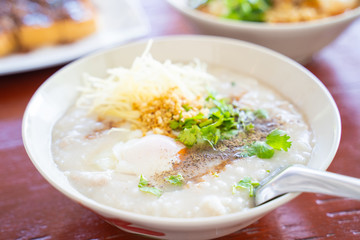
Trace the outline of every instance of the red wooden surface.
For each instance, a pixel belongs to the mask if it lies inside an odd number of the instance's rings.
[[[88,210],[69,200],[46,182],[36,170],[25,153],[21,137],[21,126],[22,116],[29,99],[42,82],[62,66],[0,77],[0,212],[0,239],[144,239],[141,237],[124,232],[108,224]],[[352,24],[337,40],[314,56],[313,61],[305,66],[311,71],[325,84],[332,94],[339,108],[342,120],[342,138],[339,150],[329,170],[335,172],[360,178],[360,19]],[[360,201],[315,194],[302,194],[301,196],[274,211],[250,226],[223,239],[360,239]],[[175,34],[196,34],[196,30],[162,0],[154,0],[150,1],[141,0],[153,29],[146,38],[150,37]]]

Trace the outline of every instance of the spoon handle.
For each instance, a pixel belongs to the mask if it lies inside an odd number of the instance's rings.
[[[352,198],[360,200],[360,179],[324,171],[311,169],[304,166],[293,165],[276,174],[276,175],[269,176],[268,180],[265,179],[266,183],[263,183],[256,189],[255,202],[257,206],[280,195],[291,192],[311,192]]]

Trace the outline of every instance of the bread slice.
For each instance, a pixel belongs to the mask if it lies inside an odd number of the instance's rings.
[[[0,57],[8,54],[16,50],[17,46],[16,40],[15,37],[15,28],[16,26],[13,20],[9,14],[10,10],[10,4],[6,1],[1,1],[0,4]]]
[[[89,35],[96,31],[96,14],[94,9],[92,5],[89,1],[83,0],[64,0],[63,3],[58,11],[58,18],[56,22],[59,24],[59,33],[60,31],[59,41],[62,43],[67,43],[77,41],[77,40]]]
[[[16,21],[18,25],[17,38],[22,51],[27,51],[46,45],[53,45],[57,43],[58,39],[58,32],[54,26],[54,22],[51,16],[51,11],[45,7],[38,3],[34,1],[29,1],[23,0],[18,2],[18,4],[14,6],[13,11]]]
[[[5,1],[0,2],[0,31],[0,56],[8,54],[16,50],[23,51],[29,51],[41,47],[73,42],[87,36],[96,31],[96,14],[93,6],[89,0],[12,0],[10,4],[6,4],[6,8],[2,6]],[[10,29],[9,27],[2,27],[2,25],[6,26],[10,24],[1,24],[5,18],[1,16],[7,16],[7,21],[12,21],[14,26]]]
[[[8,54],[15,51],[17,47],[16,41],[12,29],[9,29],[6,27],[8,23],[8,19],[5,18],[0,16],[0,57]]]

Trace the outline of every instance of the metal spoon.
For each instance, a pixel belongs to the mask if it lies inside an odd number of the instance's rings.
[[[255,205],[257,206],[283,194],[293,192],[309,192],[353,198],[360,200],[360,179],[355,178],[329,172],[311,169],[301,165],[294,165],[283,168],[281,168],[275,171],[262,181],[259,186],[255,190]]]

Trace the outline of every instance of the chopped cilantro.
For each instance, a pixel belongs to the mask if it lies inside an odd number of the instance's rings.
[[[194,125],[190,128],[186,128],[181,131],[177,138],[180,142],[184,143],[187,147],[190,147],[197,143],[199,138],[201,138],[201,134],[200,129],[197,125]]]
[[[237,183],[233,185],[233,192],[234,194],[236,190],[247,189],[248,189],[249,193],[249,196],[252,197],[254,196],[254,188],[260,185],[258,184],[260,183],[253,181],[252,181],[250,177],[245,177]]]
[[[224,2],[227,9],[227,14],[223,17],[237,20],[250,21],[261,22],[265,21],[265,12],[269,9],[271,5],[271,1],[269,0],[234,0],[228,0]]]
[[[221,134],[221,130],[215,125],[214,124],[201,128],[201,135],[202,139],[206,141],[214,148],[220,138]]]
[[[214,123],[214,120],[212,119],[208,119],[204,121],[199,124],[200,129],[201,128],[213,123]]]
[[[163,193],[162,190],[154,187],[149,187],[143,186],[145,187],[141,187],[138,189],[144,192],[149,193],[150,193],[158,197],[160,197],[162,194]]]
[[[253,131],[254,127],[255,126],[251,123],[250,123],[246,125],[245,125],[244,129],[246,132],[250,132]]]
[[[140,179],[138,185],[139,190],[144,192],[154,194],[155,196],[160,197],[162,194],[163,193],[162,190],[155,187],[150,187],[148,182],[141,174]]]
[[[170,125],[169,123],[170,128],[175,130],[176,129],[179,127],[179,122],[174,120],[170,121]]]
[[[248,151],[250,156],[255,155],[260,158],[264,159],[268,159],[272,157],[274,154],[274,149],[270,146],[264,142],[260,141],[256,141],[249,147]]]
[[[267,111],[263,109],[260,109],[256,110],[253,112],[255,116],[256,117],[260,119],[268,119],[269,117]]]
[[[289,137],[286,133],[287,132],[277,129],[273,131],[266,137],[266,143],[273,148],[277,150],[283,150],[287,152],[288,150],[291,146],[291,142],[287,141],[290,139],[290,135]]]
[[[144,175],[141,175],[140,178],[138,186],[139,188],[142,187],[147,186],[148,185],[148,181],[142,176]]]
[[[180,112],[178,120],[172,120],[169,124],[170,128],[180,132],[177,138],[177,140],[183,143],[189,148],[198,143],[206,142],[215,149],[216,144],[221,140],[228,139],[237,135],[241,131],[246,133],[254,131],[254,122],[255,118],[264,119],[268,118],[266,111],[261,109],[256,111],[245,109],[234,109],[234,106],[230,103],[228,99],[219,99],[215,97],[215,93],[209,93],[208,97],[205,99],[207,102],[207,106],[209,106],[210,112],[208,116],[204,116],[204,114],[200,113],[193,117],[182,119],[182,112]],[[189,109],[187,105],[182,106],[187,112]],[[270,138],[270,142],[277,138],[275,136]],[[256,145],[248,149],[260,147]],[[259,154],[265,157],[269,154]]]
[[[243,147],[242,151],[239,152],[234,155],[237,157],[244,157],[253,156],[255,155],[260,158],[264,159],[268,159],[274,156],[275,150],[282,150],[287,151],[291,146],[291,141],[287,141],[291,138],[285,133],[287,132],[277,129],[275,129],[267,135],[266,140],[267,141],[257,141],[247,146]]]
[[[182,175],[180,174],[176,174],[178,175],[173,175],[169,177],[165,178],[165,180],[174,185],[180,186],[184,183],[184,179]]]
[[[214,97],[214,94],[210,94],[206,99],[209,103],[211,102],[215,107],[211,108],[209,116],[205,116],[201,113],[193,117],[185,119],[180,119],[177,121],[170,121],[169,126],[174,130],[180,130],[177,140],[181,141],[183,143],[188,147],[191,147],[196,144],[202,142],[207,142],[214,148],[218,141],[222,139],[227,139],[234,136],[238,133],[238,124],[236,120],[236,113],[234,110],[232,105],[227,103],[227,99],[221,99],[219,100]]]
[[[187,113],[189,111],[193,108],[191,107],[187,104],[183,104],[182,106]]]
[[[245,109],[238,111],[238,120],[237,118],[238,123],[245,132],[248,132],[252,130],[253,129],[253,125],[252,123],[255,119],[256,118],[253,112],[253,111]]]

